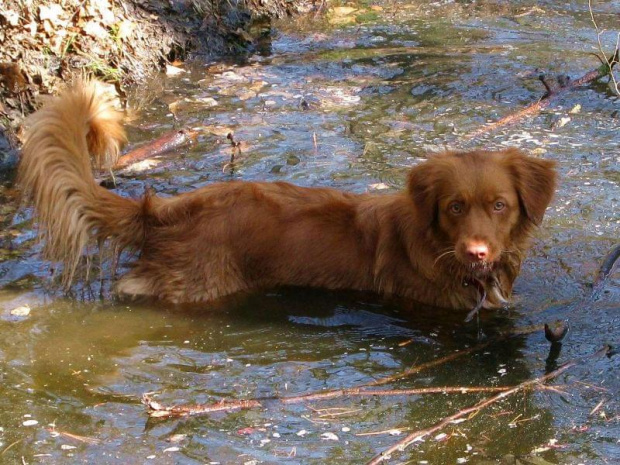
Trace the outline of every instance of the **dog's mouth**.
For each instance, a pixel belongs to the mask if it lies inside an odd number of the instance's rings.
[[[470,263],[466,265],[468,273],[472,278],[485,278],[490,275],[493,271],[495,267],[495,262],[482,261]]]
[[[500,281],[496,275],[492,274],[488,274],[486,277],[481,279],[476,277],[470,278],[462,283],[468,286],[473,285],[478,292],[478,300],[475,306],[468,314],[464,322],[470,322],[478,313],[482,308],[489,309],[500,308],[504,308],[508,305],[509,301],[502,288]]]

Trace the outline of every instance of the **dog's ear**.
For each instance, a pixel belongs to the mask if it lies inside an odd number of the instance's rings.
[[[512,176],[515,181],[515,185],[523,208],[529,220],[537,226],[541,223],[546,209],[553,197],[557,181],[556,164],[554,161],[540,159],[527,156],[517,149],[511,148],[504,151],[503,154],[507,163]]]
[[[437,218],[438,210],[437,188],[439,185],[439,169],[432,159],[411,169],[408,177],[408,181],[407,185],[409,194],[421,215],[421,217],[429,226],[434,223]]]

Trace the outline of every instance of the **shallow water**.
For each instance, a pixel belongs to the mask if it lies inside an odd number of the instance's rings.
[[[118,174],[119,192],[138,196],[147,184],[164,196],[227,179],[284,180],[307,186],[332,186],[357,192],[402,188],[407,168],[419,162],[430,149],[517,146],[559,162],[562,183],[516,286],[517,299],[510,311],[483,313],[480,323],[463,323],[464,314],[391,302],[366,294],[287,289],[237,297],[218,305],[176,307],[162,303],[139,304],[95,299],[98,290],[76,288],[73,298],[48,290],[49,263],[40,261],[28,209],[18,208],[9,182],[2,189],[0,253],[0,462],[94,463],[363,463],[413,430],[425,428],[493,393],[382,397],[347,397],[285,405],[273,399],[264,401],[263,408],[172,420],[149,420],[141,396],[150,392],[163,405],[204,403],[304,393],[357,386],[471,347],[506,330],[563,319],[570,320],[571,330],[556,361],[548,358],[550,348],[541,331],[506,339],[383,387],[393,389],[439,386],[510,386],[539,376],[570,359],[592,353],[606,343],[620,344],[620,279],[612,274],[597,301],[586,300],[600,262],[620,236],[619,101],[602,82],[567,94],[540,115],[504,130],[468,141],[462,136],[541,97],[544,91],[535,68],[576,78],[598,65],[590,54],[596,41],[585,2],[489,3],[477,8],[460,3],[385,2],[383,11],[367,12],[356,25],[333,27],[319,21],[275,26],[258,54],[235,62],[196,64],[179,76],[154,80],[147,87],[135,90],[130,103],[140,111],[128,129],[135,145],[176,127],[202,128],[195,145],[158,158],[150,168]],[[513,454],[528,463],[612,463],[620,461],[619,358],[600,358],[570,370],[553,382],[557,390],[537,390],[505,400],[406,449],[392,463],[514,463]],[[596,6],[597,19],[605,28],[619,30],[619,1]],[[231,170],[229,132],[242,144]],[[24,304],[32,309],[26,317],[10,313]]]

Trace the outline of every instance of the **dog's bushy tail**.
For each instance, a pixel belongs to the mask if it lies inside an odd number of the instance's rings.
[[[144,235],[144,225],[150,199],[134,200],[121,197],[96,184],[92,173],[91,160],[97,167],[111,167],[117,161],[120,149],[125,140],[121,114],[115,110],[97,81],[79,81],[60,96],[49,101],[26,121],[26,135],[18,172],[18,180],[25,194],[34,204],[39,225],[39,235],[44,241],[44,257],[49,260],[64,263],[63,284],[67,287],[72,281],[86,245],[94,238],[101,245],[105,239],[110,238],[113,246],[122,248],[141,245]]]

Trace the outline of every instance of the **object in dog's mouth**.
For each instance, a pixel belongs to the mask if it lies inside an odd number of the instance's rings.
[[[302,187],[283,182],[218,182],[170,198],[148,193],[138,199],[119,195],[94,183],[91,163],[103,168],[114,166],[125,138],[120,115],[106,98],[96,82],[82,81],[29,116],[19,170],[19,183],[34,205],[45,258],[63,264],[63,284],[69,288],[85,261],[84,252],[90,244],[105,244],[106,250],[133,251],[130,269],[115,285],[115,293],[127,297],[151,297],[175,303],[212,301],[234,293],[288,286],[358,290],[405,298],[427,305],[462,310],[503,307],[508,300],[534,230],[540,224],[554,193],[556,178],[554,162],[531,157],[514,148],[495,151],[446,152],[432,155],[409,171],[405,187],[401,192],[356,194],[332,188]]]
[[[465,281],[463,285],[472,286],[478,291],[478,300],[475,306],[467,315],[464,321],[469,322],[476,316],[478,316],[481,309],[486,308],[506,308],[509,303],[508,299],[503,295],[499,279],[494,274],[489,274],[484,278],[471,277]]]
[[[478,292],[478,301],[474,307],[467,315],[464,321],[469,323],[475,316],[479,315],[479,311],[483,308],[487,295],[486,291],[484,286],[480,280],[476,278],[472,278],[465,283],[465,284],[474,286]]]

